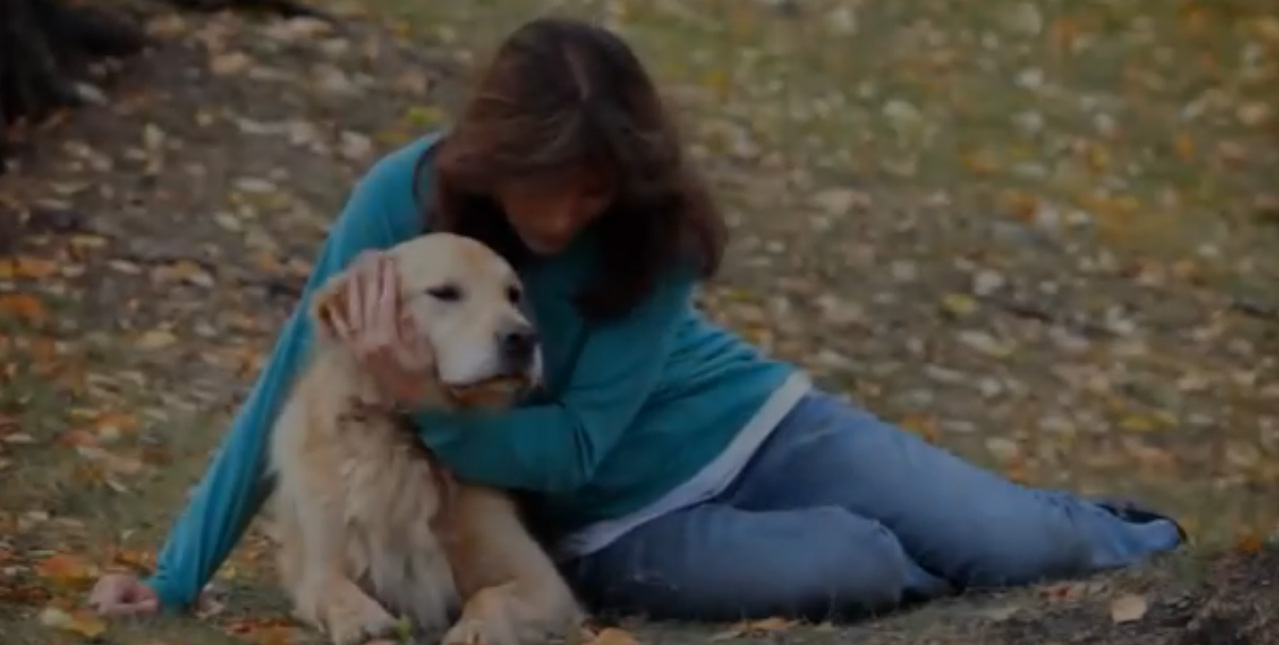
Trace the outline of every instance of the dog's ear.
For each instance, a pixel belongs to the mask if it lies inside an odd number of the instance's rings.
[[[332,341],[340,339],[334,321],[336,317],[343,316],[348,296],[346,291],[350,286],[350,274],[345,270],[329,277],[312,295],[308,309],[311,322],[317,336],[326,341]]]

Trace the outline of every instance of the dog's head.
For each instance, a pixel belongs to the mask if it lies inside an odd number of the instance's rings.
[[[390,249],[398,269],[402,325],[411,325],[428,344],[434,366],[435,389],[447,402],[456,405],[506,406],[542,379],[541,351],[535,328],[521,310],[523,287],[512,267],[490,248],[472,239],[448,233],[434,233],[415,238]],[[341,272],[315,293],[311,310],[313,320],[331,335],[325,308],[346,299],[348,272]]]

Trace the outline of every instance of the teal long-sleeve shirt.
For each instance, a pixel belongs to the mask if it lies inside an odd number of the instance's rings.
[[[546,394],[504,413],[422,412],[415,417],[421,438],[459,478],[527,492],[542,518],[564,532],[640,509],[689,478],[716,457],[791,372],[790,366],[761,357],[751,346],[704,320],[692,303],[694,279],[673,272],[647,300],[623,318],[593,323],[580,317],[571,299],[593,270],[595,249],[590,235],[583,235],[561,254],[531,262],[520,269],[542,340],[548,388]],[[302,295],[247,400],[243,402],[222,445],[170,533],[149,581],[167,608],[188,607],[234,547],[271,490],[265,475],[270,431],[311,344],[312,329],[304,312],[312,291],[364,250],[388,248],[423,233],[425,218],[417,199],[431,190],[417,164],[443,134],[438,132],[410,143],[379,160],[357,184],[324,243]]]

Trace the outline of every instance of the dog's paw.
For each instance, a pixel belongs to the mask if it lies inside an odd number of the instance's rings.
[[[323,610],[327,631],[332,641],[337,645],[360,645],[371,639],[394,636],[399,632],[399,621],[383,607],[353,584],[348,582],[334,587],[326,592]]]
[[[504,625],[496,622],[480,620],[472,617],[464,617],[446,632],[441,641],[441,645],[515,645],[514,640]]]

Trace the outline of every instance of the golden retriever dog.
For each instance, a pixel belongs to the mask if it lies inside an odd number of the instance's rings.
[[[299,618],[323,630],[337,645],[349,645],[400,633],[405,618],[417,632],[443,637],[445,645],[524,645],[576,634],[582,616],[576,599],[548,556],[525,528],[512,499],[501,490],[448,480],[403,418],[379,405],[379,392],[348,346],[338,340],[330,321],[335,305],[344,301],[349,274],[343,271],[318,289],[308,310],[316,331],[315,348],[273,430],[270,467],[278,482],[271,505],[279,551],[280,578]],[[430,342],[435,370],[424,405],[453,409],[476,405],[504,407],[541,379],[541,354],[533,328],[519,308],[521,285],[510,265],[481,243],[456,235],[440,233],[419,237],[391,249],[400,278],[402,315]]]

